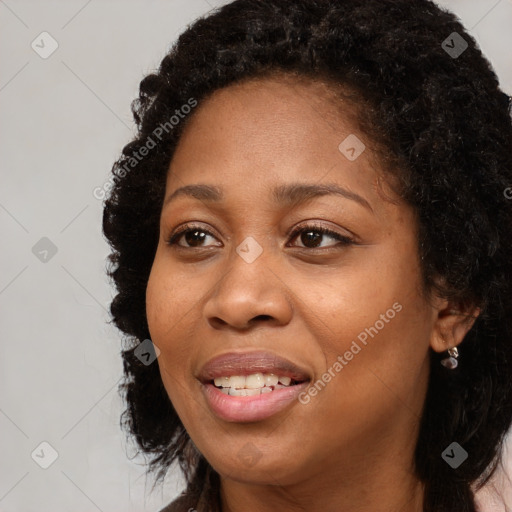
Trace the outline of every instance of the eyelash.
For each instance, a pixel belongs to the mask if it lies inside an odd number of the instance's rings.
[[[290,239],[293,240],[302,232],[312,231],[326,235],[327,235],[339,241],[338,246],[346,246],[355,244],[354,240],[337,232],[320,225],[310,224],[305,226],[301,226],[292,231],[289,235]],[[180,249],[202,249],[205,247],[191,247],[181,246],[177,244],[182,235],[194,231],[199,231],[215,238],[215,235],[203,227],[187,224],[170,236],[167,241],[168,245],[177,247]],[[310,251],[321,250],[327,250],[335,248],[335,246],[331,246],[326,248],[316,247],[312,248],[304,247],[298,247],[301,249],[309,249]]]

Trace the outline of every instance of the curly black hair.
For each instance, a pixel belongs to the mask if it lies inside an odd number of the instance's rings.
[[[512,141],[511,98],[501,90],[493,68],[454,14],[426,0],[237,0],[193,22],[179,38],[157,69],[141,81],[139,97],[131,104],[138,131],[112,168],[113,187],[104,207],[103,231],[112,248],[108,271],[118,291],[110,306],[114,323],[126,334],[123,355],[125,380],[121,386],[127,405],[120,422],[150,459],[148,472],[157,471],[156,481],[162,480],[172,463],[178,462],[186,477],[189,491],[197,494],[211,474],[211,486],[218,485],[218,477],[193,444],[169,400],[156,364],[145,365],[133,354],[139,343],[150,337],[145,310],[145,292],[159,237],[159,221],[168,169],[184,128],[198,106],[216,90],[235,83],[282,74],[299,79],[323,81],[334,91],[349,91],[361,130],[380,149],[381,164],[400,183],[400,195],[415,209],[419,223],[419,247],[425,288],[462,305],[480,307],[480,315],[464,339],[458,368],[449,372],[439,364],[441,354],[432,351],[429,383],[415,454],[415,472],[425,486],[424,510],[430,512],[475,512],[474,494],[492,475],[500,462],[504,437],[512,422],[512,202],[507,196],[512,184]],[[466,462],[453,470],[440,455],[454,440],[470,454]]]

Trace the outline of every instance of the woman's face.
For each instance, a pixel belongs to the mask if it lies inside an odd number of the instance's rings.
[[[416,222],[413,210],[402,202],[380,178],[383,173],[372,163],[370,145],[344,114],[335,111],[322,86],[266,79],[223,88],[197,108],[180,141],[170,167],[162,213],[160,238],[147,289],[147,314],[152,341],[161,350],[158,361],[162,379],[173,406],[198,449],[225,479],[262,484],[295,484],[321,475],[326,486],[349,469],[352,478],[384,469],[373,464],[378,456],[406,467],[404,457],[412,457],[428,379],[428,348],[432,341],[436,312],[422,298]],[[235,396],[219,391],[202,369],[213,357],[235,353],[239,360],[218,368],[217,374],[228,377],[261,373],[268,375],[249,378],[253,396],[242,396],[243,379],[221,380]],[[287,376],[285,366],[272,371],[275,356],[289,360],[300,369],[301,384],[273,390],[271,373]],[[217,188],[219,196],[181,194],[166,202],[181,186],[202,185]],[[286,193],[296,186],[340,188],[340,193],[304,194],[304,188]],[[187,223],[191,230],[168,243],[169,238]],[[319,227],[333,231],[335,235],[319,233]],[[267,383],[267,392],[260,393],[261,383]]]

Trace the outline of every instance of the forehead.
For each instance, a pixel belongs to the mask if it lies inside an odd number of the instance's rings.
[[[265,144],[274,149],[278,146],[284,148],[295,144],[294,149],[297,154],[303,148],[310,152],[316,148],[320,152],[331,146],[330,149],[337,149],[340,138],[356,131],[357,118],[355,106],[337,96],[333,90],[322,83],[283,75],[278,77],[251,80],[236,84],[217,90],[200,104],[191,117],[180,142],[180,146],[187,145],[191,130],[194,138],[201,137],[201,142],[206,142],[210,138],[222,139],[223,144],[219,147],[219,151],[236,148],[237,152],[248,151],[255,142],[259,145]],[[319,144],[320,139],[324,140],[326,144]],[[311,134],[317,134],[312,141]],[[230,136],[223,139],[224,134]]]
[[[168,194],[183,185],[207,182],[214,183],[228,190],[249,190],[269,189],[268,185],[294,181],[317,183],[324,181],[337,182],[350,190],[364,191],[368,194],[378,194],[377,184],[382,172],[372,148],[372,142],[358,130],[356,110],[350,102],[344,101],[323,83],[281,77],[255,80],[229,86],[216,91],[198,107],[188,122],[171,162],[167,185]]]

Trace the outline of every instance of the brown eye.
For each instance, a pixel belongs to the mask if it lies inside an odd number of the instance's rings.
[[[350,238],[327,228],[320,226],[311,226],[303,226],[294,231],[291,236],[293,240],[300,234],[300,240],[304,247],[312,249],[321,248],[323,247],[319,247],[326,236],[338,241],[340,246],[344,246],[355,243]],[[333,248],[336,244],[328,246]]]
[[[303,245],[298,247],[309,249],[327,249],[339,246],[345,246],[355,243],[352,239],[337,232],[321,226],[304,226],[297,229],[290,235],[292,241],[300,236],[300,241]],[[209,237],[216,238],[211,232],[198,226],[185,225],[170,237],[167,243],[172,246],[176,246],[184,249],[203,248],[208,246],[204,242]],[[326,247],[320,247],[325,238],[330,238],[339,242],[337,244],[332,244]],[[184,238],[186,245],[179,243]]]
[[[187,244],[193,247],[199,245],[203,242],[204,242],[205,238],[207,235],[202,231],[196,230],[192,230],[194,231],[186,231],[182,233]]]
[[[167,243],[170,245],[175,245],[182,248],[201,248],[206,246],[202,244],[208,236],[215,238],[213,234],[207,230],[204,229],[197,226],[196,227],[187,225],[185,225],[170,237]],[[178,242],[183,238],[188,245],[183,245]]]

